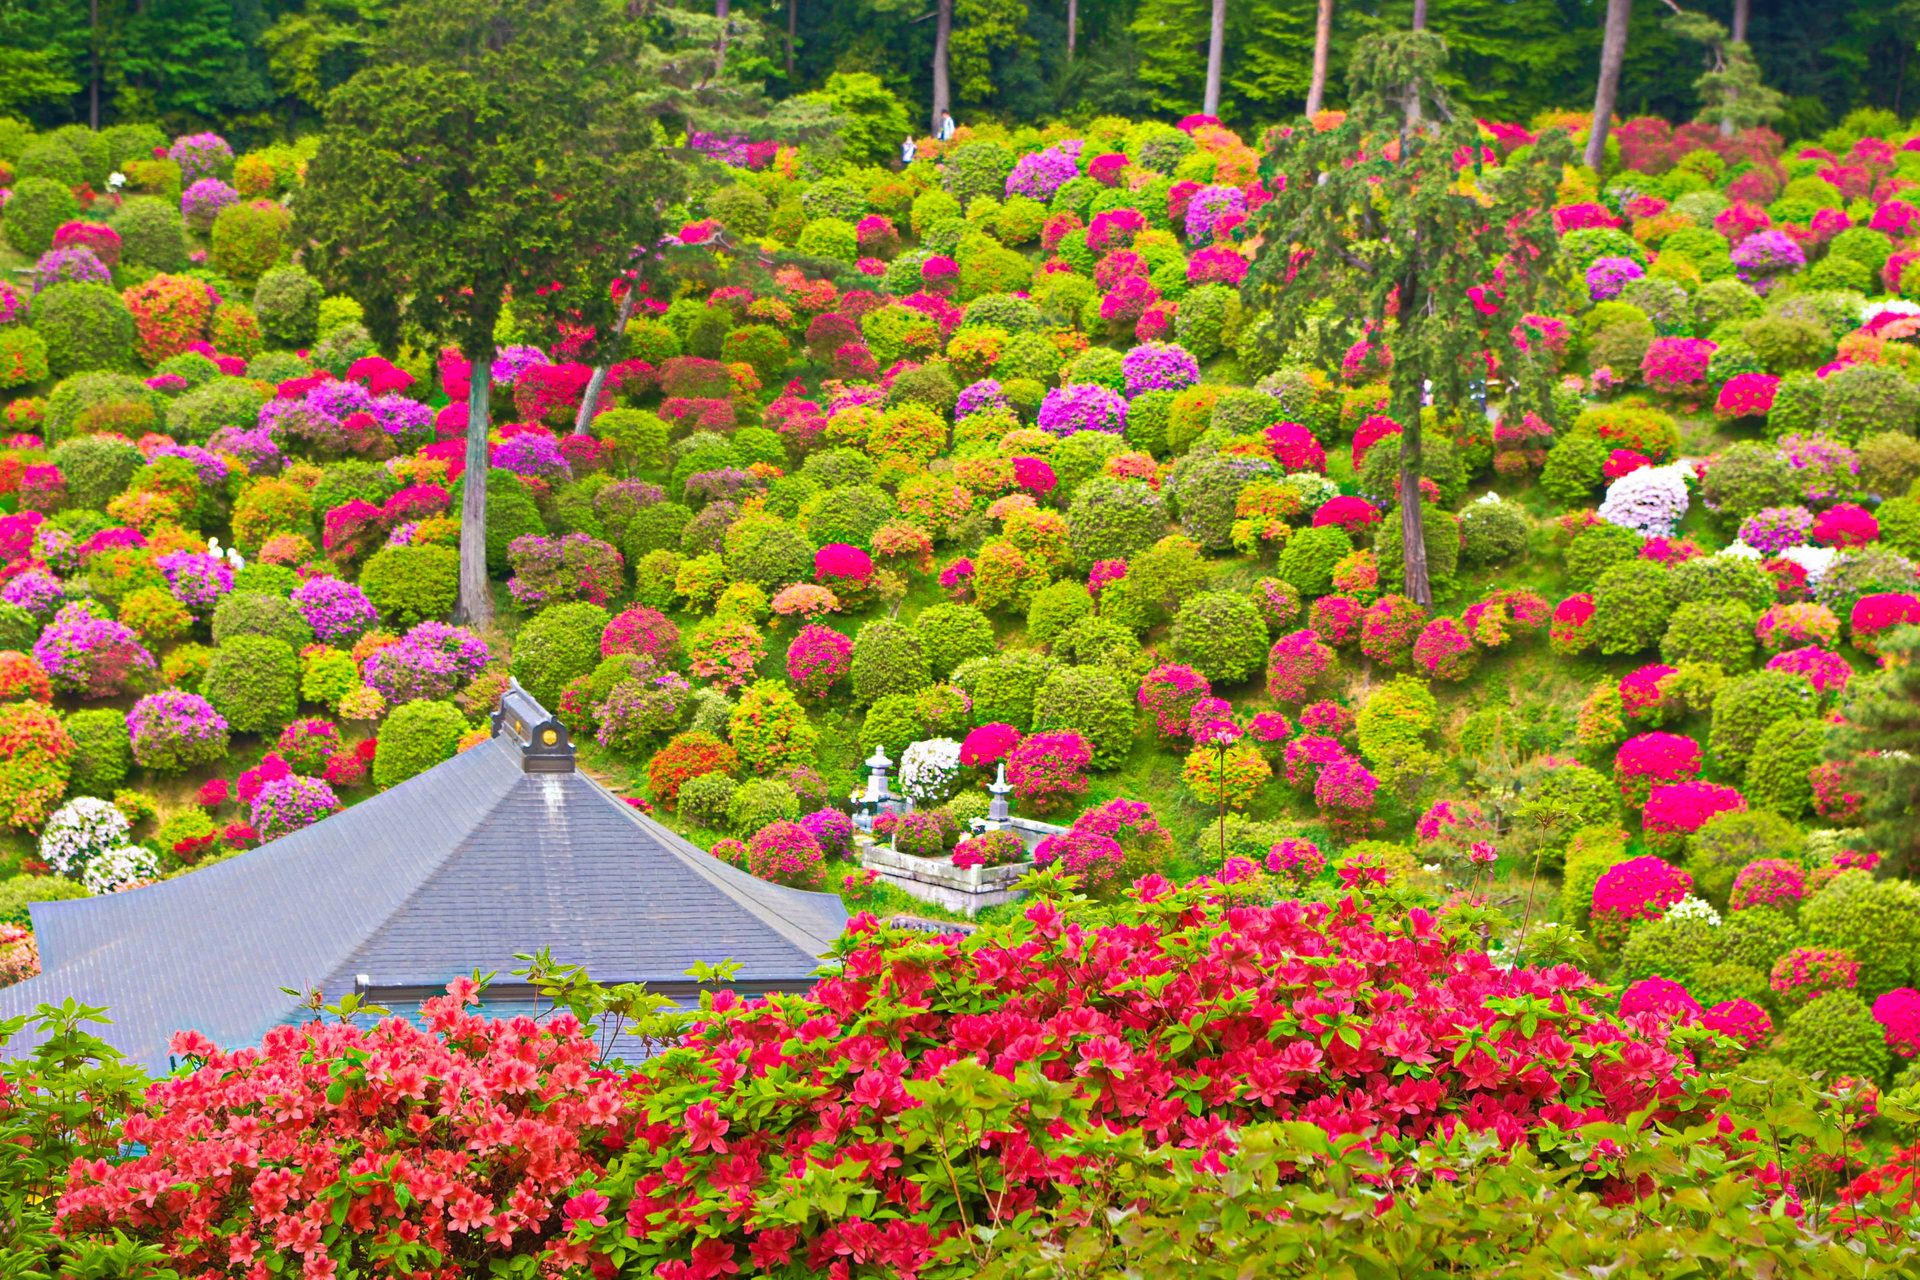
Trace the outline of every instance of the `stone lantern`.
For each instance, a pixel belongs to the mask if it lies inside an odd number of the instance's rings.
[[[898,811],[897,799],[891,792],[888,774],[893,762],[887,757],[882,746],[876,746],[874,753],[865,763],[869,771],[866,788],[858,797],[855,819],[856,825],[860,830],[871,831],[874,819],[882,812],[892,813]]]
[[[991,797],[987,820],[988,829],[996,830],[1005,829],[1009,822],[1011,815],[1008,797],[1014,789],[1006,782],[1004,761],[998,767],[995,781],[987,789]]]

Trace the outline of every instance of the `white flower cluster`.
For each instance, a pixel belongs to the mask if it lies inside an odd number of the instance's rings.
[[[1913,316],[1920,316],[1920,303],[1899,299],[1888,299],[1879,301],[1866,301],[1861,304],[1859,310],[1860,318],[1863,323],[1882,313],[1892,313]]]
[[[1832,567],[1841,553],[1835,548],[1803,545],[1786,548],[1781,554],[1782,558],[1803,568],[1807,575],[1807,584],[1810,589],[1816,588]]]
[[[1691,473],[1690,465],[1680,462],[1661,467],[1642,467],[1612,482],[1597,513],[1600,519],[1635,531],[1646,537],[1671,537],[1690,507],[1686,479]]]
[[[1324,475],[1308,472],[1299,472],[1286,474],[1280,482],[1298,496],[1307,512],[1315,511],[1326,502],[1339,494],[1338,484]]]
[[[900,765],[900,780],[902,791],[918,805],[937,805],[948,799],[961,772],[961,744],[947,737],[912,742],[903,752]]]
[[[1688,895],[1672,906],[1667,912],[1665,918],[1669,920],[1700,920],[1713,927],[1719,927],[1722,923],[1722,919],[1718,912],[1709,904],[1696,896]]]
[[[77,881],[91,861],[129,844],[130,826],[120,809],[106,800],[84,797],[70,801],[54,813],[45,825],[39,846],[40,857],[58,874]]]
[[[83,872],[82,882],[89,891],[95,894],[115,892],[156,878],[160,871],[154,854],[143,846],[131,845],[111,850],[91,860]]]

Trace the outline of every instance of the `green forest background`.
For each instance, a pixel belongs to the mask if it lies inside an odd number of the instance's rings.
[[[357,71],[369,38],[386,22],[391,0],[0,0],[0,113],[25,117],[39,127],[155,120],[174,133],[214,127],[242,149],[317,128],[326,94]],[[956,117],[964,124],[988,116],[1012,123],[1107,114],[1178,117],[1201,109],[1210,0],[1077,0],[1078,40],[1070,61],[1066,37],[1069,0],[954,0],[952,75]],[[1920,104],[1920,0],[1753,0],[1749,39],[1766,83],[1787,96],[1787,114],[1773,126],[1790,140],[1817,134],[1850,111],[1868,106],[1911,116]],[[1449,42],[1454,92],[1484,117],[1521,121],[1544,109],[1591,107],[1605,0],[1430,0],[1429,25]],[[934,0],[764,0],[733,5],[732,17],[765,25],[755,65],[728,67],[783,96],[820,89],[835,72],[874,73],[920,117],[930,96]],[[1288,118],[1302,109],[1311,73],[1315,0],[1229,0],[1221,117],[1243,131]],[[1666,28],[1667,6],[1642,0],[1634,8],[1618,113],[1694,116],[1701,51]],[[1335,0],[1328,106],[1343,105],[1345,61],[1355,41],[1372,30],[1408,25],[1413,0],[1366,4]],[[1691,0],[1689,8],[1729,22],[1732,0]]]

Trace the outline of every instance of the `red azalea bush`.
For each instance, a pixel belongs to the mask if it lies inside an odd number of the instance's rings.
[[[1591,914],[1596,942],[1606,948],[1618,947],[1636,921],[1656,919],[1691,891],[1693,880],[1687,873],[1658,857],[1646,856],[1619,863],[1602,873],[1595,885],[1591,900]]]
[[[184,1074],[154,1083],[122,1132],[140,1154],[118,1162],[80,1161],[71,1169],[56,1221],[69,1239],[121,1230],[162,1245],[166,1259],[193,1274],[267,1274],[267,1261],[297,1256],[303,1277],[335,1277],[342,1265],[367,1274],[402,1246],[431,1274],[448,1277],[542,1249],[590,1214],[592,1195],[569,1197],[576,1182],[597,1174],[631,1139],[633,1124],[619,1076],[596,1065],[596,1044],[569,1013],[493,1022],[467,1013],[477,985],[464,977],[422,1007],[424,1027],[393,1017],[370,1028],[318,1022],[270,1029],[260,1048],[222,1052],[198,1032],[179,1032],[172,1047],[188,1063]]]
[[[1355,532],[1368,526],[1379,523],[1382,517],[1379,509],[1364,499],[1356,496],[1343,495],[1327,500],[1314,514],[1312,522],[1314,527],[1336,526]]]
[[[1622,992],[1619,1008],[1622,1017],[1652,1012],[1680,1021],[1690,1021],[1700,1015],[1702,1009],[1682,983],[1662,977],[1651,977],[1632,983]]]
[[[1005,761],[1021,740],[1021,734],[1011,725],[995,722],[981,725],[971,730],[961,744],[960,763],[969,767],[990,767]]]
[[[602,632],[600,648],[603,657],[628,654],[652,658],[665,667],[671,667],[680,654],[680,633],[678,627],[659,610],[636,604],[612,618]]]
[[[1653,785],[1645,806],[1643,823],[1649,845],[1662,850],[1678,849],[1689,835],[1717,813],[1746,809],[1746,800],[1735,788],[1699,781]]]
[[[804,694],[813,697],[824,697],[833,684],[846,675],[850,669],[853,642],[843,634],[818,624],[808,624],[801,629],[789,646],[787,653],[787,670],[789,678]]]
[[[1324,644],[1312,630],[1301,630],[1279,638],[1270,649],[1267,670],[1269,696],[1280,702],[1296,702],[1304,700],[1308,691],[1330,669],[1334,659],[1333,651]]]
[[[1593,643],[1590,626],[1594,613],[1594,600],[1592,594],[1580,593],[1566,598],[1555,608],[1549,635],[1549,646],[1555,654],[1562,656],[1575,656],[1589,648]]]
[[[1815,812],[1826,822],[1839,826],[1856,825],[1860,819],[1864,797],[1852,789],[1850,770],[1844,761],[1827,761],[1810,772],[1809,779],[1812,787]]]
[[[1637,720],[1646,719],[1658,722],[1666,707],[1660,681],[1675,673],[1676,668],[1662,664],[1651,664],[1634,669],[1620,679],[1618,686],[1624,714],[1630,719]]]
[[[1365,656],[1388,667],[1405,666],[1410,659],[1413,645],[1425,624],[1427,615],[1423,607],[1401,595],[1387,595],[1373,602],[1363,613],[1360,629],[1360,649]]]
[[[1877,653],[1876,642],[1880,636],[1900,626],[1920,623],[1920,598],[1908,593],[1863,594],[1854,604],[1849,615],[1849,631],[1855,645],[1867,653]]]
[[[1282,422],[1266,427],[1263,437],[1276,463],[1287,472],[1310,472],[1324,473],[1326,469],[1326,454],[1324,448],[1308,428],[1298,423]]]
[[[821,547],[814,556],[816,582],[827,587],[851,585],[857,588],[866,586],[873,578],[874,566],[870,556],[865,552],[848,544],[834,543]]]
[[[1737,911],[1756,906],[1772,907],[1791,913],[1806,894],[1806,878],[1803,869],[1796,863],[1787,859],[1757,859],[1740,870],[1736,876],[1729,898],[1730,909]]]
[[[747,843],[747,869],[756,877],[792,887],[811,888],[816,885],[824,862],[824,851],[818,839],[806,828],[795,822],[779,821],[767,825],[754,834]]]
[[[1091,765],[1092,755],[1088,742],[1079,734],[1069,731],[1035,733],[1022,740],[1008,756],[1008,778],[1018,799],[1044,811],[1061,802],[1084,793],[1089,785],[1084,771]]]
[[[1614,777],[1623,797],[1634,807],[1646,805],[1650,790],[1656,785],[1689,781],[1698,777],[1703,763],[1700,747],[1694,739],[1679,735],[1655,732],[1638,735],[1623,743],[1615,756]]]
[[[1714,410],[1716,418],[1724,421],[1763,417],[1770,413],[1781,379],[1773,375],[1758,372],[1737,374],[1723,383],[1716,399]]]
[[[1367,833],[1379,824],[1374,812],[1379,779],[1357,759],[1344,755],[1322,767],[1314,786],[1314,799],[1323,819],[1337,831],[1352,837]]]
[[[1872,1007],[1872,1016],[1884,1027],[1887,1045],[1901,1058],[1912,1058],[1920,1054],[1920,991],[1903,987],[1888,992],[1877,998]]]
[[[1402,428],[1397,422],[1383,415],[1374,414],[1366,417],[1356,431],[1352,445],[1351,460],[1356,473],[1360,471],[1368,451],[1376,443],[1389,437],[1401,434]]]
[[[1157,729],[1164,738],[1186,737],[1195,704],[1211,695],[1211,683],[1198,670],[1187,664],[1161,664],[1144,677],[1137,691],[1136,700],[1139,706],[1153,715]]]
[[[1344,593],[1320,597],[1308,608],[1308,623],[1312,633],[1333,647],[1340,648],[1352,643],[1358,634],[1366,613],[1366,606],[1359,600]]]
[[[1717,345],[1705,339],[1674,337],[1657,337],[1650,344],[1642,360],[1641,373],[1646,385],[1656,392],[1684,401],[1696,400],[1706,388],[1707,369]]]
[[[1875,518],[1862,507],[1849,503],[1841,503],[1821,514],[1809,532],[1809,540],[1817,545],[1845,549],[1862,546],[1879,538],[1879,527]]]

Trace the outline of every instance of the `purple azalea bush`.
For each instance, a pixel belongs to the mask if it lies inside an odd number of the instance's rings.
[[[416,700],[440,700],[451,696],[459,687],[485,669],[490,654],[484,641],[467,629],[438,622],[423,622],[415,627],[398,643],[379,650],[367,659],[364,670],[366,683],[386,697],[390,705]]]
[[[206,618],[221,598],[234,590],[234,570],[223,557],[203,553],[176,552],[160,557],[157,563],[175,599],[197,617]]]
[[[1805,253],[1794,240],[1777,230],[1765,230],[1750,235],[1730,252],[1740,279],[1762,294],[1769,291],[1778,278],[1802,269],[1806,264]]]
[[[955,413],[956,422],[977,413],[998,411],[1011,412],[1011,406],[1005,397],[1001,383],[992,377],[973,382],[960,390],[956,404]]]
[[[359,586],[333,577],[318,577],[300,584],[291,594],[290,599],[314,631],[317,640],[329,644],[356,639],[374,626],[378,617],[377,612]]]
[[[1151,390],[1181,390],[1200,382],[1199,362],[1194,355],[1176,343],[1150,342],[1134,347],[1123,357],[1122,369],[1126,382],[1126,393],[1129,399]]]
[[[255,798],[251,810],[251,823],[263,841],[276,839],[320,821],[341,808],[337,796],[325,781],[296,774],[264,783]]]
[[[1197,247],[1211,243],[1219,217],[1231,213],[1246,214],[1246,200],[1244,192],[1239,187],[1225,186],[1208,186],[1195,193],[1187,207],[1184,223],[1185,234],[1190,244]]]
[[[174,688],[141,698],[127,717],[134,759],[144,767],[170,773],[221,761],[228,753],[229,726],[205,698]]]
[[[236,189],[215,177],[205,177],[186,187],[181,196],[181,214],[188,226],[196,230],[205,231],[209,230],[220,211],[239,201],[239,194]]]
[[[173,142],[166,156],[180,166],[182,182],[193,183],[226,171],[234,159],[234,154],[228,142],[218,134],[205,133],[178,136]]]
[[[1063,437],[1085,429],[1117,435],[1125,430],[1128,404],[1120,394],[1104,386],[1081,383],[1047,391],[1038,414],[1038,426],[1052,434]]]
[[[65,283],[111,283],[111,271],[88,247],[76,245],[51,249],[40,256],[34,268],[33,291],[35,295],[55,285]]]
[[[25,610],[35,617],[43,620],[51,617],[65,599],[64,588],[59,578],[43,571],[31,570],[8,581],[0,591],[0,599]]]
[[[522,475],[557,481],[571,479],[571,466],[560,451],[558,442],[554,437],[536,432],[521,432],[492,447],[491,465]]]
[[[1007,179],[1004,190],[1007,196],[1023,195],[1043,202],[1049,202],[1063,185],[1079,175],[1079,167],[1074,157],[1057,146],[1022,156]]]
[[[1587,270],[1585,278],[1591,300],[1598,302],[1617,298],[1627,282],[1644,276],[1644,268],[1632,259],[1618,256],[1603,256],[1594,260]]]
[[[83,601],[63,606],[35,643],[33,655],[49,676],[55,690],[93,699],[111,697],[155,674],[155,660],[130,628],[115,620],[98,616],[92,611],[99,606]]]

